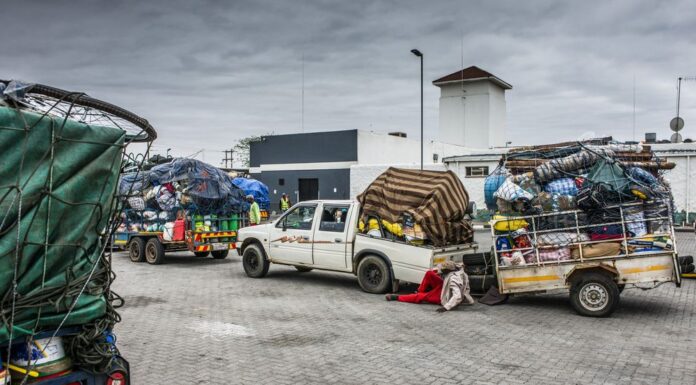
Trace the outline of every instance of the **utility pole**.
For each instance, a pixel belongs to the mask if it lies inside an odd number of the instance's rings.
[[[224,164],[225,168],[233,168],[233,149],[229,149],[231,150],[224,150],[225,157],[223,159]]]

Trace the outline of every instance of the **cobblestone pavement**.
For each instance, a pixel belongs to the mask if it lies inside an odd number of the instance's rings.
[[[318,272],[300,273],[289,267],[272,266],[266,279],[252,279],[245,277],[239,257],[231,254],[225,261],[194,257],[183,253],[169,258],[160,266],[133,263],[121,252],[114,257],[114,268],[118,275],[113,288],[127,300],[117,332],[121,351],[131,364],[133,384],[280,384],[313,383],[384,384],[388,383],[567,384],[696,384],[696,280],[686,280],[680,290],[669,284],[650,291],[625,290],[619,310],[609,319],[583,318],[573,312],[565,295],[512,298],[507,305],[492,307],[479,304],[443,314],[435,313],[436,306],[389,303],[382,296],[363,293],[352,275]],[[679,234],[681,254],[696,254],[693,234]]]

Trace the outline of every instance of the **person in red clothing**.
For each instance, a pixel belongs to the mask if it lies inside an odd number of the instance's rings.
[[[400,302],[417,303],[425,302],[439,305],[441,302],[441,295],[443,283],[443,276],[448,273],[444,269],[440,275],[434,270],[428,270],[418,288],[416,293],[404,295],[395,295],[393,294],[387,295],[387,300],[396,300]]]
[[[401,302],[416,303],[420,303],[424,302],[441,305],[436,312],[445,312],[453,309],[463,303],[471,306],[475,302],[470,295],[469,281],[462,264],[457,264],[451,260],[438,265],[436,269],[426,271],[425,275],[416,293],[404,295],[387,294],[385,298],[389,301],[395,300]]]

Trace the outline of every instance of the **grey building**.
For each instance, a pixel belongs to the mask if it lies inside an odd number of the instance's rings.
[[[250,144],[250,176],[268,185],[271,202],[271,210],[278,210],[278,203],[282,194],[287,193],[293,203],[300,201],[316,199],[348,199],[350,194],[350,166],[358,162],[358,130],[347,130],[345,131],[321,132],[268,136]]]

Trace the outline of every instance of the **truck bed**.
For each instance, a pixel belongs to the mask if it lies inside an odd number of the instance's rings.
[[[476,253],[479,247],[475,242],[439,247],[435,247],[431,245],[416,245],[390,239],[374,237],[364,234],[356,234],[354,254],[358,255],[366,251],[371,251],[389,257],[394,275],[396,280],[416,283],[420,283],[426,271],[443,262],[450,260],[461,263],[463,255]]]

